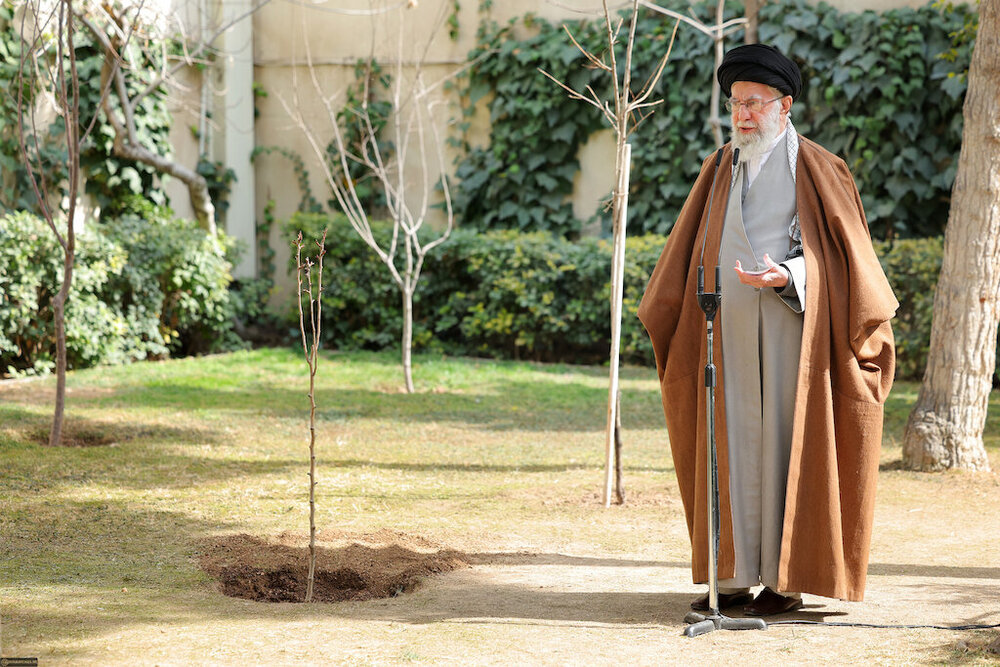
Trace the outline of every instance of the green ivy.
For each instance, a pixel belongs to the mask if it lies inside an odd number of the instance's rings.
[[[960,147],[965,84],[962,78],[951,75],[967,70],[971,52],[968,44],[957,46],[952,61],[938,56],[953,49],[950,34],[963,26],[971,9],[963,8],[942,12],[930,6],[918,9],[901,8],[879,14],[872,11],[842,14],[825,3],[813,8],[803,0],[786,1],[779,5],[765,5],[761,11],[761,37],[798,58],[805,84],[799,105],[803,112],[795,122],[799,130],[845,158],[856,179],[874,235],[881,238],[933,236],[944,232]]]
[[[590,85],[603,91],[600,71],[582,67],[582,57],[561,28],[531,15],[503,26],[484,20],[477,33],[479,44],[469,55],[469,61],[479,61],[470,69],[464,92],[466,118],[461,127],[465,130],[479,100],[488,99],[491,128],[490,143],[481,148],[462,141],[465,157],[457,164],[456,175],[460,182],[454,193],[454,207],[461,224],[481,229],[514,228],[524,230],[547,230],[572,238],[581,225],[575,220],[569,200],[579,167],[576,148],[601,126],[603,118],[593,109],[568,99],[565,93],[537,71],[540,67],[579,91]],[[599,53],[604,35],[601,24],[574,22],[571,29],[581,44]],[[533,34],[520,40],[513,34],[521,24]]]
[[[874,234],[881,238],[937,235],[945,225],[961,138],[964,79],[954,74],[966,71],[971,53],[969,41],[953,44],[950,35],[965,27],[973,10],[961,5],[944,11],[932,7],[846,14],[822,2],[815,6],[805,0],[782,0],[765,4],[760,11],[760,40],[777,46],[796,60],[803,72],[804,90],[792,111],[797,130],[844,157],[855,175]],[[492,125],[488,145],[479,147],[463,142],[467,151],[457,164],[456,212],[462,225],[482,230],[502,228],[546,231],[573,238],[584,223],[573,218],[569,199],[579,167],[575,157],[582,143],[606,124],[596,109],[571,98],[537,71],[540,67],[579,91],[590,85],[606,99],[607,76],[590,67],[560,28],[530,15],[503,26],[484,21],[469,60],[482,56],[463,84],[467,128],[477,104],[486,104]],[[707,123],[714,64],[712,41],[699,32],[682,26],[656,93],[666,101],[635,131],[629,207],[629,229],[641,232],[668,233],[704,159],[716,147]],[[633,64],[637,79],[642,82],[665,51],[674,22],[655,12],[644,11],[638,25]],[[605,48],[603,23],[571,21],[566,24],[585,47],[598,54]],[[702,0],[691,5],[677,0],[663,4],[712,24],[716,2]],[[728,19],[742,14],[742,3],[730,2],[726,8]],[[729,46],[742,42],[742,32],[731,36]]]
[[[20,152],[17,127],[17,74],[22,44],[14,14],[15,3],[11,0],[0,2],[0,165],[5,175],[0,190],[0,214],[18,210],[39,211]],[[80,162],[86,176],[86,193],[93,197],[103,216],[112,218],[120,214],[130,196],[139,195],[157,204],[166,204],[166,197],[160,186],[160,176],[153,167],[113,156],[114,131],[100,113],[98,121],[82,146]],[[75,35],[78,76],[80,80],[80,111],[81,137],[99,108],[103,54],[86,30],[78,30]],[[135,111],[136,130],[142,144],[160,155],[169,156],[171,152],[169,137],[171,118],[167,109],[165,88],[145,98]],[[66,175],[66,151],[61,139],[64,121],[60,116],[42,139],[41,149],[44,174],[50,186],[63,182]],[[154,72],[159,71],[161,63],[147,58],[137,48],[129,59]],[[33,104],[37,90],[23,89],[26,104]],[[130,93],[137,92],[138,81],[129,77]]]
[[[326,148],[326,155],[334,178],[352,181],[358,198],[364,210],[371,216],[386,211],[386,197],[380,183],[368,166],[352,159],[351,155],[360,157],[367,154],[373,157],[369,131],[373,133],[383,160],[388,160],[394,151],[394,145],[386,136],[384,131],[393,108],[391,101],[383,98],[390,90],[391,78],[376,60],[361,60],[356,61],[354,69],[355,82],[347,88],[345,103],[337,115],[337,121],[343,130],[343,139],[348,153],[348,174],[344,174],[336,141],[332,139]],[[333,198],[328,203],[330,210],[339,210],[339,204]],[[371,125],[370,130],[359,114],[363,108]]]
[[[211,200],[215,206],[217,215],[224,214],[229,205],[228,196],[232,188],[232,184],[236,182],[237,178],[234,170],[225,166],[221,161],[213,161],[206,155],[202,153],[195,168],[198,174],[205,178]]]

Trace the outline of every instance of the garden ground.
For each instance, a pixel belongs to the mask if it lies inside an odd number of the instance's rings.
[[[990,648],[1000,632],[773,624],[765,632],[717,632],[691,640],[680,636],[689,601],[701,591],[690,580],[686,530],[664,432],[654,371],[631,367],[622,372],[626,505],[605,508],[600,504],[607,369],[419,356],[416,360],[417,395],[402,394],[398,360],[387,354],[327,354],[321,362],[318,390],[319,562],[334,603],[263,602],[227,596],[224,592],[283,590],[305,562],[308,527],[306,363],[292,349],[260,351],[72,373],[68,394],[71,447],[41,446],[49,417],[53,380],[17,380],[0,384],[0,624],[0,655],[38,657],[42,664],[402,664],[651,664],[728,663],[911,664],[1000,662]],[[889,399],[867,597],[862,604],[805,596],[805,609],[784,619],[845,623],[958,625],[1000,623],[1000,474],[913,473],[900,468],[899,436],[918,387],[899,382]],[[986,440],[994,470],[1000,470],[1000,396],[993,394]],[[391,597],[367,599],[376,588]]]

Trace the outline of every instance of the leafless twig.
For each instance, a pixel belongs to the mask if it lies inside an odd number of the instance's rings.
[[[309,392],[310,406],[309,429],[309,522],[310,526],[309,561],[305,602],[312,602],[316,561],[315,544],[316,533],[315,514],[316,462],[316,432],[315,417],[316,413],[315,380],[318,368],[318,353],[321,342],[323,275],[323,261],[326,253],[325,242],[327,231],[324,230],[322,238],[316,242],[318,249],[315,262],[310,258],[303,258],[302,254],[304,246],[301,230],[294,242],[296,250],[297,276],[297,296],[299,315],[299,325],[303,351],[309,371]],[[307,327],[303,306],[304,296],[308,303],[309,321]],[[315,280],[315,292],[313,270],[314,266],[317,270],[318,276]]]

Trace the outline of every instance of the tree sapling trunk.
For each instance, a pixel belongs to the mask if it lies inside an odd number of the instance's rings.
[[[295,241],[297,272],[297,291],[299,314],[299,325],[304,354],[309,372],[309,393],[310,405],[309,428],[309,518],[310,533],[309,544],[309,561],[305,602],[311,602],[313,597],[316,558],[315,547],[316,530],[315,517],[316,457],[315,449],[316,439],[315,418],[316,414],[315,379],[318,367],[318,351],[320,346],[321,326],[323,260],[325,253],[326,229],[317,244],[318,250],[315,262],[310,258],[303,259],[302,254],[304,245],[300,231]],[[307,325],[303,304],[304,299],[308,301],[309,320]],[[318,270],[318,277],[314,280],[312,269],[314,265]]]

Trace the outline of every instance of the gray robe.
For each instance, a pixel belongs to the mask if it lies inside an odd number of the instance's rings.
[[[743,198],[746,165],[741,163],[735,176],[720,253],[722,271],[721,330],[730,473],[729,477],[736,563],[735,578],[720,581],[719,585],[730,589],[764,584],[776,590],[798,368],[802,331],[805,282],[804,261],[782,262],[790,248],[790,227],[796,211],[795,188],[788,152],[788,136],[795,131],[792,127],[778,143]],[[745,270],[764,270],[764,253],[790,270],[792,281],[780,294],[772,288],[758,289],[741,284],[733,268],[739,259]]]

